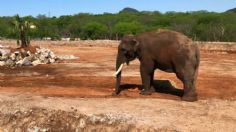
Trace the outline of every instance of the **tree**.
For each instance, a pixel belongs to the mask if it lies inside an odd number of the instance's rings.
[[[143,32],[143,25],[137,22],[130,22],[132,23],[128,22],[118,22],[114,27],[114,32],[116,35],[116,39],[120,39],[122,37],[127,34],[132,34],[136,35],[135,34]]]
[[[107,35],[107,30],[108,30],[106,26],[106,25],[96,22],[92,22],[85,24],[83,28],[81,29],[83,30],[81,34],[82,39],[106,39]]]
[[[45,16],[46,17],[41,17],[37,19],[37,27],[38,27],[37,29],[38,33],[37,37],[43,39],[41,38],[48,37],[49,37],[53,39],[59,39],[62,33],[62,31],[59,27],[60,25],[58,23],[58,18],[52,17],[54,18],[49,18]]]
[[[30,42],[30,35],[29,37],[28,33],[30,29],[30,28],[34,28],[36,27],[27,21],[24,21],[23,19],[18,16],[20,15],[16,15],[15,18],[14,24],[15,26],[15,30],[18,35],[17,42],[18,46],[19,44],[21,48],[24,48],[29,46]]]

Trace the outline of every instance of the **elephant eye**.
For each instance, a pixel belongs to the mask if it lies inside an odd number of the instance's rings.
[[[123,48],[122,49],[121,47],[121,51],[124,52],[127,50]]]

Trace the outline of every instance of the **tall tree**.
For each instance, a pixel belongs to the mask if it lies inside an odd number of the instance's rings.
[[[21,17],[20,19],[19,15],[16,15],[15,18],[14,22],[15,28],[16,33],[18,34],[17,43],[22,48],[28,47],[30,44],[30,35],[29,37],[28,33],[30,29],[31,28],[35,28],[35,26],[31,24],[27,21],[24,21]]]

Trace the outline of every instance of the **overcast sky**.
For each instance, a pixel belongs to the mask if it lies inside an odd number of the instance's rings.
[[[43,14],[53,16],[68,15],[72,15],[80,13],[87,13],[100,14],[105,12],[116,13],[126,7],[130,7],[139,10],[153,11],[155,10],[163,12],[170,11],[179,11],[183,12],[190,11],[205,10],[217,12],[223,12],[229,9],[236,7],[236,0],[1,0],[0,11],[0,16],[12,16],[18,14],[22,16],[33,15],[31,16],[36,16],[39,14]]]

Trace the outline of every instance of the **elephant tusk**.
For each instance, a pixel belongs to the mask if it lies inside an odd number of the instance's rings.
[[[115,77],[120,73],[124,65],[123,63],[122,63],[119,68],[113,75]]]

